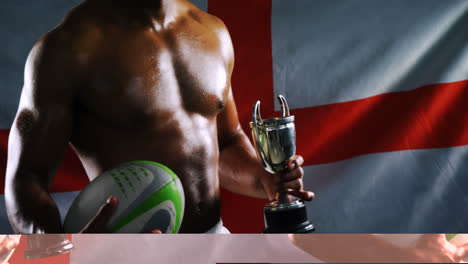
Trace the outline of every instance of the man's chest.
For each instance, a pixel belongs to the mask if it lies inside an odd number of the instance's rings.
[[[169,118],[176,113],[200,114],[206,117],[214,116],[222,109],[228,92],[230,74],[225,60],[220,54],[215,43],[211,43],[209,38],[201,35],[198,40],[191,36],[187,36],[174,34],[164,39],[156,36],[146,35],[119,37],[110,42],[109,46],[100,48],[100,52],[90,64],[82,97],[85,107],[105,118],[114,119],[116,115],[122,120],[138,120],[144,122]]]

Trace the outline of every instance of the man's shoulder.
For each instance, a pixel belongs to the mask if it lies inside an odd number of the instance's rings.
[[[70,35],[63,31],[61,27],[58,26],[41,37],[35,44],[32,48],[28,56],[26,63],[26,70],[36,70],[39,68],[44,69],[57,67],[58,69],[62,65],[70,65],[66,62],[68,62],[71,54]]]
[[[221,19],[213,15],[203,11],[195,7],[195,8],[190,9],[187,13],[192,19],[196,21],[203,26],[208,30],[215,34],[219,42],[219,46],[223,55],[228,61],[232,60],[234,55],[233,52],[232,41],[228,29],[224,23]]]
[[[66,15],[60,24],[42,36],[35,44],[32,48],[28,56],[25,67],[25,77],[34,78],[39,75],[42,76],[50,76],[54,75],[65,81],[67,79],[71,80],[80,72],[84,65],[80,59],[81,50],[83,46],[79,40],[84,38],[84,34],[89,34],[90,30],[83,28],[85,17],[79,14],[81,6],[78,6]]]
[[[29,59],[41,59],[41,61],[55,61],[61,64],[68,65],[79,64],[79,54],[87,54],[83,49],[91,48],[86,43],[92,43],[97,40],[99,33],[99,28],[92,21],[89,14],[84,9],[82,5],[80,5],[70,11],[57,26],[48,32],[39,39],[32,49],[28,58]]]
[[[189,9],[188,7],[187,15],[191,18],[207,28],[207,29],[211,30],[216,33],[228,33],[228,30],[226,26],[223,21],[219,18],[202,10],[199,9],[192,4],[191,3]]]

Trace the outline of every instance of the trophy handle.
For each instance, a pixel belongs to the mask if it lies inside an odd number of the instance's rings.
[[[282,95],[278,95],[278,98],[277,96],[281,109],[281,113],[282,117],[285,117],[290,116],[289,108],[286,100]]]
[[[260,114],[260,102],[261,101],[257,100],[253,108],[252,113],[252,135],[254,143],[255,148],[259,159],[261,162],[263,167],[268,170],[268,166],[266,161],[263,159],[268,156],[266,156],[262,147],[263,145],[261,141],[261,137],[262,133],[260,129],[259,130],[259,125],[263,125],[263,121]]]
[[[264,122],[263,121],[260,114],[260,102],[261,101],[257,100],[253,108],[252,113],[252,124],[254,129],[256,133],[254,134],[255,136],[254,140],[257,142],[259,142],[259,134],[258,125],[260,125]]]
[[[261,101],[257,100],[252,111],[252,121],[255,128],[257,128],[257,124],[262,124],[263,122],[263,121],[260,114],[260,102]]]
[[[281,116],[284,117],[289,117],[290,115],[290,113],[288,105],[286,99],[281,94],[277,96],[281,110]],[[280,202],[278,203],[290,203],[296,199],[284,192],[279,192],[277,195],[276,200]]]

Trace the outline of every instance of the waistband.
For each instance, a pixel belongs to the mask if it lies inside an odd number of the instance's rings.
[[[205,232],[205,234],[230,234],[229,230],[225,227],[224,228],[223,223],[221,219],[214,225],[214,226]]]

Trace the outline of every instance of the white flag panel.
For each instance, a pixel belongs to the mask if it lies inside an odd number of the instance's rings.
[[[416,1],[396,0],[389,1],[379,0],[339,1],[317,0],[273,0],[271,23],[274,89],[276,94],[283,94],[292,108],[301,108],[360,99],[384,93],[410,90],[429,84],[451,82],[468,79],[468,55],[466,27],[468,23],[468,2],[464,0],[445,1],[435,0]]]

